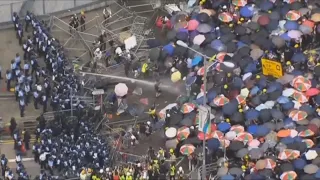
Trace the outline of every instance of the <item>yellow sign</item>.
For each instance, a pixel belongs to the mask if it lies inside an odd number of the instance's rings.
[[[283,71],[282,66],[280,62],[278,62],[271,60],[266,59],[262,59],[262,68],[263,74],[268,76],[272,76],[276,78],[279,78],[283,76]]]

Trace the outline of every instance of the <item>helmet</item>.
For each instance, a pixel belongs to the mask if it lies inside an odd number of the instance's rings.
[[[179,170],[180,171],[184,170],[183,169],[180,165]]]
[[[170,152],[171,153],[175,152],[174,151],[171,147]]]
[[[148,123],[146,124],[151,125],[151,122],[149,121],[146,122]]]

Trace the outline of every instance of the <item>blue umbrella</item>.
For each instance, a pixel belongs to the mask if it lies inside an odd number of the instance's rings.
[[[217,127],[218,129],[219,130],[223,132],[224,132],[228,131],[231,127],[231,125],[230,124],[226,122],[221,122],[223,123],[219,123]]]
[[[259,111],[258,111],[254,109],[250,109],[247,111],[245,111],[245,116],[246,120],[250,121],[253,120],[258,119],[259,115]]]
[[[252,17],[254,14],[254,8],[251,6],[247,6],[249,5],[245,6],[240,9],[240,15],[247,18],[248,17]]]
[[[258,129],[258,125],[250,125],[247,130],[247,132],[249,132],[251,134],[255,135],[256,134]]]
[[[200,56],[195,56],[193,60],[192,61],[192,66],[197,66],[201,61],[202,63],[202,57]]]
[[[279,96],[277,100],[278,103],[280,104],[284,104],[289,102],[290,101],[288,97],[283,96]]]
[[[234,99],[222,107],[222,110],[223,114],[231,116],[232,114],[238,110],[238,103],[236,99]]]
[[[294,104],[291,100],[290,102],[283,104],[281,104],[281,105],[284,111],[285,110],[289,110],[293,108],[294,106]]]
[[[299,24],[295,21],[290,21],[288,19],[284,25],[285,29],[289,31],[290,30],[298,30],[299,28]]]
[[[266,78],[262,77],[262,79],[261,77],[257,84],[257,86],[261,89],[265,88],[266,87],[268,83]]]
[[[178,32],[176,36],[177,38],[178,39],[184,41],[188,41],[188,33],[186,32]]]
[[[209,139],[207,143],[207,147],[211,150],[215,150],[219,149],[220,145],[220,141],[218,139],[214,138],[210,139]]]
[[[278,90],[282,91],[283,89],[283,85],[281,83],[274,81],[275,82],[271,82],[269,85],[269,87],[274,86],[276,87],[276,90]]]
[[[220,178],[222,180],[234,180],[235,178],[231,175],[225,175]]]
[[[257,86],[254,86],[250,91],[250,95],[253,96],[257,95],[260,90]]]
[[[264,0],[260,5],[260,7],[259,5],[260,9],[264,11],[268,11],[273,8],[273,3],[272,2],[268,0]]]
[[[314,176],[317,178],[320,178],[320,170],[318,170]]]
[[[270,131],[270,129],[268,127],[261,125],[257,127],[257,130],[256,135],[259,136],[266,136]]]
[[[271,93],[277,90],[277,87],[275,86],[269,86],[267,90],[267,93]]]
[[[290,41],[291,39],[288,35],[287,33],[284,33],[279,36],[286,41]]]
[[[165,51],[171,56],[173,55],[174,51],[174,46],[172,44],[168,44],[164,46],[163,49]]]
[[[290,73],[295,76],[304,75],[304,73],[302,71],[295,69]]]
[[[190,86],[196,81],[197,77],[195,76],[188,76],[186,79],[185,84],[188,86]]]
[[[207,98],[208,102],[212,102],[215,97],[217,96],[217,92],[215,90],[211,89],[209,89],[207,93]]]
[[[221,51],[225,49],[225,45],[223,44],[221,40],[215,40],[211,42],[211,48],[212,48],[218,51]]]
[[[316,104],[320,105],[320,95],[317,95],[314,99],[316,103]]]
[[[292,118],[288,118],[290,117],[286,118],[283,122],[284,122],[284,128],[289,129],[295,129],[296,125],[294,121],[293,122]]]
[[[302,53],[295,53],[291,59],[294,63],[300,63],[308,61],[307,60],[307,58],[305,54],[301,52]]]
[[[198,31],[192,31],[189,35],[189,40],[192,42],[194,38],[195,37],[200,34],[199,33]]]
[[[246,73],[250,72],[254,73],[258,71],[256,63],[252,62],[251,62],[248,64],[247,65],[244,69],[244,73]]]
[[[285,144],[289,144],[294,143],[294,139],[291,137],[284,137],[286,138],[282,138],[280,141]]]
[[[293,165],[295,169],[300,170],[302,169],[306,166],[307,162],[303,159],[300,158],[296,159],[293,161]]]

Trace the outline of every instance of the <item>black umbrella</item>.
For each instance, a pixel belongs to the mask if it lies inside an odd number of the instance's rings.
[[[170,41],[175,41],[177,33],[175,30],[172,30],[168,32],[167,35],[167,40]]]
[[[244,117],[243,113],[237,112],[235,112],[231,117],[231,119],[230,117],[231,122],[238,124],[244,121]]]
[[[170,126],[173,126],[177,124],[182,120],[183,116],[183,114],[179,112],[177,113],[175,113],[170,110],[169,113],[170,114],[169,123]]]
[[[245,46],[241,48],[238,50],[238,53],[244,56],[245,55],[251,54],[250,53],[251,49],[249,47]]]
[[[259,114],[259,120],[263,122],[267,122],[273,119],[272,118],[272,117],[270,109],[262,109]]]
[[[197,18],[199,22],[204,23],[208,22],[210,19],[209,15],[206,13],[201,13],[199,14],[198,14]]]
[[[292,163],[284,163],[280,165],[280,170],[283,172],[290,171],[294,170],[294,167]]]
[[[234,31],[236,34],[242,36],[240,35],[245,35],[247,31],[247,30],[244,26],[240,25],[239,25],[237,26],[236,26]]]
[[[229,149],[235,152],[243,148],[244,148],[244,143],[240,141],[232,141],[229,146]]]
[[[237,36],[231,33],[228,34],[224,34],[226,35],[221,36],[220,40],[224,43],[230,42],[231,41],[235,39],[236,37]]]
[[[188,49],[182,46],[176,46],[174,51],[174,55],[178,56],[182,56],[182,57],[186,55],[188,50]]]
[[[193,58],[195,58],[193,57],[197,54],[193,51],[191,50],[188,50],[188,57]],[[200,49],[200,46],[199,45],[195,45],[195,44],[191,46],[191,49],[193,49],[197,51],[201,50]]]
[[[207,47],[205,47],[204,50],[204,54],[208,56],[209,57],[211,57],[219,53],[218,52],[218,51],[214,49],[213,49],[209,46]]]
[[[232,53],[236,51],[237,47],[237,46],[235,42],[228,42],[226,45],[227,49],[227,53]]]
[[[199,137],[190,137],[192,138],[188,138],[181,143],[184,144],[189,144],[198,145],[202,143],[202,141],[197,138]]]

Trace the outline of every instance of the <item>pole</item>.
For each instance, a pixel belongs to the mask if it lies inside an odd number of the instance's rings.
[[[70,97],[71,111],[71,118],[73,118],[73,93],[72,95],[73,92],[71,87],[70,93]]]
[[[204,61],[204,74],[203,78],[204,78],[203,82],[204,86],[203,101],[203,105],[205,106],[207,102],[206,95],[207,87],[206,83],[207,85],[207,58],[204,56],[203,55]],[[206,179],[206,160],[205,162],[206,155],[205,142],[205,138],[203,138],[203,154],[202,171],[202,178],[205,179]],[[207,118],[206,121],[208,120]]]

